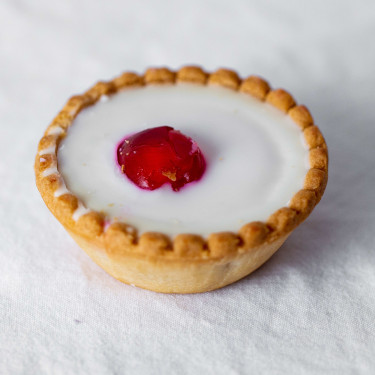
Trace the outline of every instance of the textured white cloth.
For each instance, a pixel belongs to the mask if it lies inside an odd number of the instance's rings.
[[[374,79],[375,56],[375,1],[203,1],[55,1],[1,0],[0,6],[0,374],[315,374],[375,374],[375,172]],[[163,295],[121,284],[96,266],[65,232],[43,204],[34,184],[33,161],[38,141],[48,123],[70,95],[81,92],[98,79],[108,79],[124,70],[143,71],[147,66],[166,65],[175,68],[187,63],[199,63],[209,70],[222,66],[234,68],[242,75],[259,74],[267,78],[274,87],[284,87],[293,93],[298,102],[308,105],[325,136],[330,150],[330,178],[325,196],[310,218],[297,230],[275,256],[254,274],[222,290],[198,295]]]

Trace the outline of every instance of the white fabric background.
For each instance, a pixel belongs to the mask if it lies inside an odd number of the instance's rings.
[[[2,0],[0,6],[0,374],[7,374],[297,374],[375,374],[375,167],[375,103],[374,99],[375,77],[375,1],[198,1],[56,1]],[[147,66],[166,65],[175,68],[187,63],[199,63],[209,70],[222,66],[235,68],[242,76],[255,73],[266,77],[274,87],[284,87],[293,93],[298,102],[307,104],[325,135],[330,151],[330,178],[325,197],[311,216],[268,263],[252,275],[224,289],[199,295],[162,295],[121,284],[100,270],[71,239],[44,206],[34,184],[33,161],[38,141],[47,125],[69,96],[83,91],[98,79],[108,79],[124,70],[143,71]]]

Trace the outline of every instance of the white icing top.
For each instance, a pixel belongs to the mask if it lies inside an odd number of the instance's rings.
[[[226,231],[237,231],[245,223],[258,220],[264,221],[276,210],[287,205],[292,196],[302,188],[304,177],[308,169],[308,152],[299,128],[289,117],[280,111],[247,95],[224,88],[184,84],[167,86],[150,86],[125,90],[84,110],[78,115],[58,149],[58,167],[69,190],[79,197],[87,208],[105,212],[109,220],[122,220],[136,227],[140,233],[147,231],[158,231],[174,235],[178,233],[194,233],[206,236],[211,232]],[[199,182],[185,185],[179,192],[173,192],[169,184],[153,191],[141,190],[121,173],[116,161],[116,145],[127,135],[161,125],[169,125],[196,140],[206,159],[207,166],[204,176]]]

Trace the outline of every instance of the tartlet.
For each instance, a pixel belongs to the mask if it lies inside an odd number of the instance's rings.
[[[36,184],[46,205],[74,239],[98,265],[120,281],[153,291],[169,293],[193,293],[209,291],[225,286],[247,276],[271,257],[299,224],[307,218],[324,193],[328,175],[328,155],[326,143],[319,129],[314,123],[309,110],[303,105],[298,105],[290,94],[282,89],[271,89],[268,83],[260,77],[252,76],[242,79],[232,70],[220,69],[210,74],[195,66],[186,66],[175,72],[165,68],[150,68],[142,76],[128,71],[108,82],[99,82],[83,94],[71,97],[49,126],[39,144],[35,162]],[[287,115],[297,124],[308,148],[309,167],[304,177],[303,185],[290,199],[286,206],[281,206],[265,220],[252,221],[238,227],[237,231],[214,231],[206,236],[195,233],[183,233],[172,235],[167,233],[145,231],[138,233],[137,227],[124,220],[108,219],[105,213],[85,207],[81,201],[67,186],[59,169],[57,153],[61,142],[66,136],[77,115],[86,107],[92,106],[102,98],[114,95],[120,91],[154,85],[173,85],[177,83],[187,83],[196,85],[221,86],[228,90],[238,91],[261,102],[268,103]]]

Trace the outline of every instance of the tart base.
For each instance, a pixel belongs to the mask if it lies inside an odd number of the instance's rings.
[[[89,255],[91,259],[111,276],[124,283],[157,292],[168,293],[179,293],[183,294],[207,292],[218,289],[237,281],[253,272],[269,259],[281,246],[290,234],[285,235],[270,243],[264,243],[256,247],[231,256],[214,259],[178,259],[174,258],[168,259],[162,259],[155,257],[139,257],[135,254],[109,255],[102,247],[83,237],[67,229],[69,233],[79,246]]]

